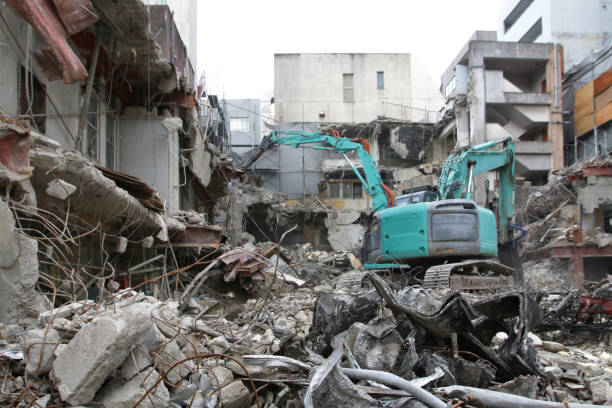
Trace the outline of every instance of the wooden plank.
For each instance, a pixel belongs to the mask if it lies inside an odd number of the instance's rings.
[[[610,86],[598,95],[595,98],[595,109],[598,110],[604,107],[609,103],[612,102],[612,86]]]
[[[575,92],[575,97],[574,118],[576,122],[590,114],[594,113],[594,107],[593,80]]]
[[[596,120],[597,126],[600,126],[612,120],[612,102],[610,103],[609,103],[601,109],[599,109],[596,113]]]
[[[599,76],[594,82],[594,93],[592,93],[596,96],[602,93],[603,92],[612,85],[612,67],[611,69]]]
[[[593,118],[592,114],[575,121],[575,128],[576,136],[579,137],[583,135],[592,130],[593,130]]]

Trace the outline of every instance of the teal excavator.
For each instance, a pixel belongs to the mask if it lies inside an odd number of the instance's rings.
[[[325,150],[343,155],[371,198],[374,212],[370,226],[364,238],[362,256],[366,269],[397,268],[405,269],[407,265],[425,267],[423,282],[425,287],[450,287],[458,289],[485,289],[519,283],[522,278],[517,278],[515,249],[512,243],[513,227],[515,152],[511,138],[461,148],[452,153],[444,164],[433,201],[414,202],[408,194],[396,205],[392,190],[385,185],[369,152],[369,145],[366,139],[350,139],[341,137],[334,128],[318,132],[273,131],[265,137],[245,168],[259,158],[264,151],[275,145],[283,144],[295,147],[314,144],[313,148]],[[472,181],[476,175],[496,170],[499,196],[496,207],[492,209],[479,206],[472,199]],[[363,175],[346,154],[355,151],[359,157],[362,165]],[[501,262],[491,261],[498,256]]]

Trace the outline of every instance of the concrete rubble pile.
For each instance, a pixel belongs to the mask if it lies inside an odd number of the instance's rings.
[[[534,334],[543,316],[535,299],[524,291],[466,294],[440,289],[428,291],[419,286],[400,287],[374,273],[352,268],[350,258],[337,269],[324,259],[341,255],[318,253],[305,244],[287,248],[267,244],[247,245],[227,249],[193,278],[178,298],[161,301],[134,289],[119,290],[96,302],[89,300],[69,303],[42,312],[34,326],[0,325],[0,363],[2,387],[0,405],[22,407],[56,407],[69,406],[118,408],[129,407],[411,407],[484,406],[575,407],[612,403],[612,358],[607,348],[595,345],[588,350],[542,339]],[[240,281],[240,273],[251,278],[248,285]]]

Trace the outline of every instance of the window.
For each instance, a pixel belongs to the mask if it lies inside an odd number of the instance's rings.
[[[535,41],[542,33],[542,20],[540,17],[537,22],[524,34],[518,42],[525,43],[530,43]]]
[[[362,182],[354,182],[353,185],[353,198],[355,199],[359,199],[363,198],[363,187],[361,183]]]
[[[94,160],[98,160],[98,143],[99,121],[99,114],[98,110],[99,104],[97,96],[92,93],[90,97],[87,113],[86,134],[86,152],[89,157]]]
[[[456,88],[456,77],[453,77],[451,81],[445,86],[445,91],[444,95],[448,98]]]
[[[331,182],[333,183],[328,183],[329,187],[330,197],[333,198],[340,198],[340,185],[339,183],[335,183]]]
[[[106,129],[106,167],[114,170],[116,165],[116,145],[117,137],[116,139],[117,129],[117,119],[115,115],[111,113],[107,114]]]
[[[378,71],[377,74],[377,89],[384,89],[384,72],[382,71]]]
[[[353,189],[352,188],[352,183],[342,183],[342,198],[346,199],[350,199],[353,198],[352,193]]]
[[[528,7],[532,4],[534,0],[520,0],[513,10],[511,11],[503,22],[504,26],[504,32],[506,33],[524,13]]]
[[[353,102],[354,100],[353,78],[353,74],[343,74],[343,101],[346,102]]]
[[[44,134],[46,130],[46,91],[44,86],[31,71],[26,71],[25,66],[19,66],[18,77],[19,84],[18,91],[18,114],[22,116],[27,116],[31,123],[32,127],[40,133]]]
[[[328,182],[328,184],[330,198],[343,199],[363,199],[363,187],[361,182],[346,182],[342,183],[336,182]]]
[[[236,117],[234,118],[230,118],[230,132],[249,132],[250,127],[249,124],[249,118],[247,117]]]

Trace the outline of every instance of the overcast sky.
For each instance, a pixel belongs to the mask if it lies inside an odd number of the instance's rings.
[[[329,53],[334,52],[391,52],[415,54],[438,87],[440,76],[475,30],[496,30],[499,10],[505,0],[264,0],[260,1],[234,0],[207,1],[199,0],[198,70],[206,72],[207,88],[211,93],[228,98],[262,98],[273,90],[273,54],[278,53],[315,52]]]

